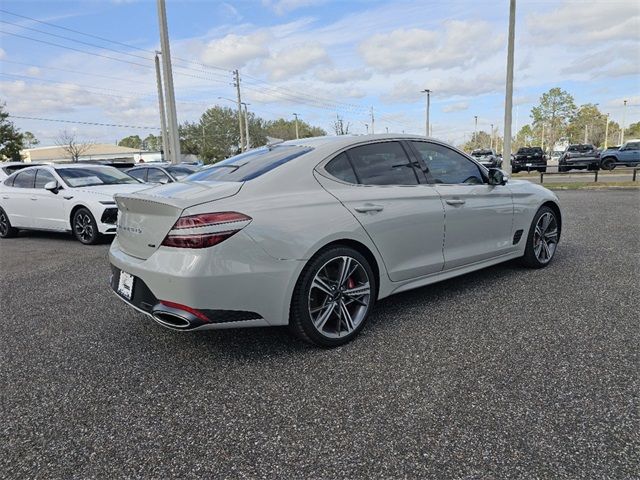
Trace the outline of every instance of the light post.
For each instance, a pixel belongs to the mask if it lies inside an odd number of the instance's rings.
[[[475,143],[477,138],[477,133],[478,115],[474,116],[475,124],[474,128],[474,132],[473,143]]]
[[[624,138],[626,123],[626,114],[627,100],[624,100],[623,105],[623,116],[621,134],[621,139],[620,144],[623,145],[624,143]]]
[[[240,102],[241,105],[244,105],[245,127],[245,131],[243,131],[242,126],[242,122],[239,122],[239,128],[241,141],[240,146],[240,150],[243,151],[245,150],[245,146],[243,142],[244,138],[244,134],[246,130],[246,149],[250,148],[249,147],[248,126],[248,119],[247,106],[248,104],[244,102]],[[237,103],[237,100],[233,100],[225,97],[219,96],[218,99],[221,100],[225,100],[233,103]]]
[[[293,113],[293,115],[295,118],[295,127],[296,139],[299,139],[299,134],[298,119],[298,115],[297,113]]]
[[[420,92],[422,93],[426,93],[426,115],[425,126],[426,136],[428,137],[430,134],[430,96],[431,90],[427,89],[425,89]]]
[[[249,150],[250,146],[249,127],[248,106],[249,104],[245,102],[240,102],[244,105],[245,121],[245,128],[246,146],[246,150]]]
[[[607,112],[606,117],[605,136],[604,147],[605,151],[608,147],[608,140],[609,122],[609,112],[608,114]]]
[[[490,137],[490,149],[494,148],[493,147],[493,143],[494,129],[494,125],[492,124],[490,124],[491,128]]]

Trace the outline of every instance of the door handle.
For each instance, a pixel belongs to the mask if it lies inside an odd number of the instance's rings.
[[[354,208],[357,212],[363,213],[374,212],[379,212],[383,210],[385,208],[381,205],[379,205],[368,203],[365,204]]]
[[[446,203],[450,205],[456,206],[457,205],[462,205],[466,203],[466,201],[465,200],[457,199],[448,199],[450,200],[446,200]]]
[[[32,201],[36,201],[38,199],[36,197],[32,197],[30,198]]]

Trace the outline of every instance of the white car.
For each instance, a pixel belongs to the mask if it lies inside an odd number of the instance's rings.
[[[0,182],[2,181],[12,174],[19,170],[33,166],[40,166],[40,164],[36,164],[21,162],[0,162]]]
[[[25,168],[11,175],[0,184],[0,238],[15,236],[19,229],[30,229],[60,231],[72,231],[78,240],[85,244],[93,244],[97,242],[101,234],[116,234],[117,207],[113,197],[115,193],[131,193],[148,187],[130,176],[113,167],[92,165],[74,164],[41,166]]]
[[[525,181],[510,181],[499,169],[486,169],[465,153],[441,142],[416,136],[371,135],[327,137],[295,140],[246,152],[189,176],[185,180],[129,195],[115,195],[120,213],[117,236],[111,246],[112,288],[121,299],[166,327],[181,330],[287,325],[302,339],[323,346],[335,346],[350,340],[361,330],[377,299],[520,257],[527,266],[541,268],[550,263],[560,239],[561,215],[557,197],[544,187]]]

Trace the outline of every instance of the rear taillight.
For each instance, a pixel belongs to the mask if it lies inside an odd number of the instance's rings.
[[[252,220],[249,216],[236,212],[218,212],[184,216],[179,218],[171,230],[162,242],[163,246],[182,248],[205,248],[217,245],[237,233],[243,228]],[[183,231],[188,229],[191,230],[189,233]]]

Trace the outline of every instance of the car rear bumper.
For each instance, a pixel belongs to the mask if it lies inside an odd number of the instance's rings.
[[[290,300],[297,278],[305,262],[290,260],[279,260],[269,255],[248,236],[240,232],[228,240],[210,248],[195,249],[160,247],[148,258],[143,260],[129,255],[122,250],[116,237],[108,254],[112,267],[111,287],[122,300],[167,327],[182,330],[194,330],[275,325],[283,325],[288,323]],[[191,320],[186,328],[160,322],[158,313],[175,307],[186,315],[192,309],[204,314],[207,319]],[[117,291],[121,270],[134,276],[132,298],[127,299]]]

